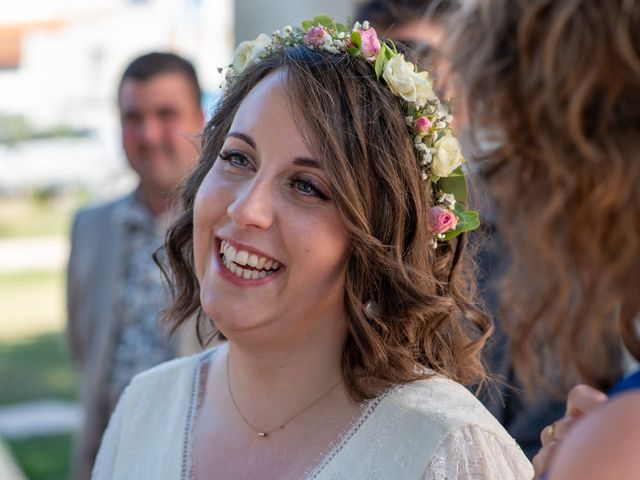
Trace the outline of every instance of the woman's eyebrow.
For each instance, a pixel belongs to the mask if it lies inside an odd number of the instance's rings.
[[[320,162],[314,159],[306,157],[296,157],[293,161],[294,165],[308,167],[320,170],[324,170],[323,169],[321,165]]]
[[[256,149],[256,143],[253,139],[252,137],[247,134],[240,132],[230,132],[225,136],[225,140],[230,137],[238,138],[239,139],[243,141],[249,145],[254,149]]]
[[[315,159],[307,157],[296,157],[293,161],[294,165],[312,168],[320,170],[324,170],[323,169],[319,161]],[[237,138],[243,141],[252,147],[252,148],[256,149],[256,143],[254,139],[249,135],[241,132],[237,132],[233,131],[228,133],[225,137],[225,139],[230,137]]]

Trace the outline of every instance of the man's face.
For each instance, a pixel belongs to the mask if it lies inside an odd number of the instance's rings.
[[[121,118],[123,147],[128,161],[132,169],[138,174],[142,188],[161,194],[169,193],[185,176],[195,164],[198,153],[198,140],[196,136],[202,131],[204,118],[199,104],[196,100],[191,85],[183,74],[171,72],[156,75],[144,81],[128,78],[123,81],[120,91],[119,102]]]

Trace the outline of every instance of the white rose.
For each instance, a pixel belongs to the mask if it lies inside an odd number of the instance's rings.
[[[232,66],[235,73],[239,74],[252,62],[267,48],[271,46],[272,42],[271,37],[263,33],[261,33],[254,41],[243,41],[237,46],[234,52]]]
[[[464,158],[462,154],[461,147],[457,139],[450,135],[446,135],[435,142],[435,154],[433,159],[432,168],[433,174],[439,177],[446,177],[464,162]]]
[[[429,98],[436,98],[432,86],[431,80],[427,72],[416,72],[413,64],[405,61],[404,56],[400,54],[394,56],[388,60],[384,67],[383,76],[390,89],[395,95],[415,104],[420,107],[424,106]]]

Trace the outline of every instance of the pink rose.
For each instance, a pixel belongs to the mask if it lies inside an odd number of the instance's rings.
[[[371,62],[375,61],[378,54],[380,50],[380,43],[378,39],[377,34],[374,28],[369,28],[365,30],[361,28],[359,31],[361,39],[361,50],[366,59]]]
[[[325,28],[321,26],[314,26],[309,29],[306,33],[304,37],[304,41],[309,44],[317,48],[323,45],[326,32]]]
[[[429,225],[431,230],[436,234],[441,234],[456,228],[458,219],[454,214],[454,213],[447,209],[439,206],[433,206],[429,212]]]
[[[427,134],[430,130],[432,126],[432,123],[427,116],[420,116],[414,123],[414,130],[419,134]]]

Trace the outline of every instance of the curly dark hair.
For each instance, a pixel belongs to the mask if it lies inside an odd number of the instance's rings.
[[[610,344],[622,340],[630,352],[640,360],[640,342],[634,321],[640,311],[640,74],[640,5],[635,0],[478,0],[451,25],[458,30],[451,46],[458,80],[467,99],[473,129],[484,136],[478,157],[481,173],[497,203],[500,227],[510,241],[513,263],[502,287],[503,306],[502,314],[512,335],[512,353],[516,365],[529,386],[559,372],[567,382],[584,381],[604,389],[621,374],[619,358],[612,358]]]
[[[466,239],[463,235],[434,249],[429,241],[428,210],[432,204],[431,187],[421,181],[411,138],[405,124],[402,100],[392,94],[376,77],[370,65],[349,55],[335,55],[302,47],[285,47],[251,66],[229,86],[204,132],[199,165],[185,183],[180,197],[186,211],[167,234],[166,249],[170,266],[169,279],[173,289],[174,303],[167,315],[175,329],[196,313],[201,322],[209,322],[200,307],[200,292],[194,269],[192,229],[194,198],[203,179],[216,160],[239,105],[257,83],[275,71],[284,71],[291,102],[299,106],[306,128],[301,132],[323,165],[340,215],[351,242],[344,296],[349,331],[342,357],[343,372],[351,395],[358,400],[373,397],[382,385],[406,383],[429,375],[420,365],[466,384],[477,383],[484,375],[480,351],[491,329],[488,317],[473,303],[474,284],[467,266]],[[371,299],[377,308],[367,310],[364,305]]]

